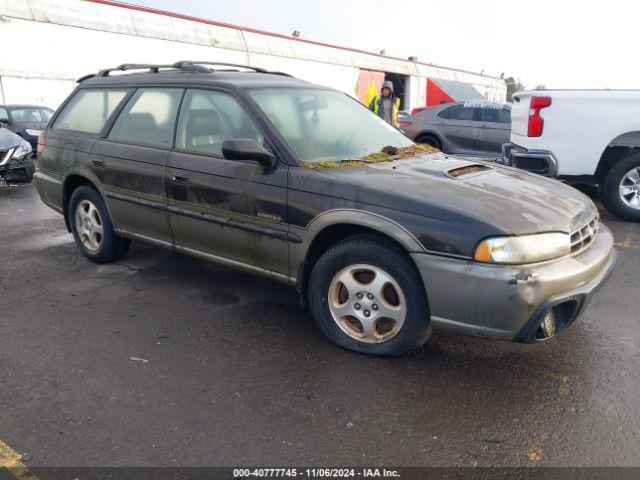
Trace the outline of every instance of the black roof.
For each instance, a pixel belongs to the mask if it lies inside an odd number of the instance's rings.
[[[210,84],[246,88],[271,87],[309,87],[315,85],[280,72],[270,72],[260,68],[231,64],[227,65],[214,63],[184,61],[173,64],[159,65],[124,64],[117,67],[102,70],[96,74],[88,75],[77,80],[81,87],[110,86],[134,86],[142,84],[149,85],[178,85],[182,86]],[[236,67],[248,70],[244,71],[237,70]],[[215,65],[215,69],[211,67],[202,65]],[[132,74],[124,72],[138,71]]]
[[[92,77],[85,80],[81,83],[81,87],[110,86],[133,86],[141,84],[150,85],[201,85],[206,84],[235,86],[241,88],[274,87],[311,87],[316,85],[305,81],[291,77],[268,73],[246,72],[230,72],[216,71],[211,73],[177,72],[145,73],[136,73],[102,77]]]

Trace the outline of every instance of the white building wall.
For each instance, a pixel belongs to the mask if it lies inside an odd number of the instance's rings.
[[[410,75],[408,108],[426,104],[426,77],[443,78],[472,83],[490,100],[504,101],[506,94],[504,83],[498,79],[370,54],[294,40],[290,38],[260,33],[79,0],[0,0],[0,45],[10,45],[17,38],[28,38],[36,48],[26,56],[23,49],[4,49],[0,59],[0,100],[7,103],[38,103],[56,108],[74,87],[74,80],[86,74],[124,63],[170,63],[180,60],[207,60],[246,64],[289,73],[297,77],[341,90],[354,96],[360,68]]]

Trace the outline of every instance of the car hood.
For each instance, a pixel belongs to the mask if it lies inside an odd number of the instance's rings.
[[[376,196],[383,200],[383,206],[434,218],[445,222],[467,218],[471,221],[489,226],[504,234],[522,234],[555,231],[570,233],[586,223],[598,213],[595,205],[586,195],[558,181],[494,163],[436,153],[415,158],[350,167],[339,167],[321,170],[326,173],[358,184],[358,200],[376,204]]]
[[[6,149],[18,146],[24,140],[20,137],[9,130],[5,128],[0,128],[0,150],[6,150]]]

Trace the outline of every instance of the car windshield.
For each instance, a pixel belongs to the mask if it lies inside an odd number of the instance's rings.
[[[53,110],[43,107],[11,107],[11,113],[14,119],[18,123],[41,122],[48,122],[54,113]]]
[[[282,136],[302,160],[308,163],[316,163],[361,158],[370,154],[380,152],[384,146],[403,147],[414,145],[411,141],[400,132],[346,94],[330,90],[274,88],[250,90],[250,94]]]

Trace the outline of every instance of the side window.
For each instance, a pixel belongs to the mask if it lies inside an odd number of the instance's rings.
[[[108,138],[123,141],[151,146],[164,147],[171,147],[173,143],[176,115],[183,90],[176,88],[141,88],[134,94],[118,117],[112,128]]]
[[[102,129],[110,116],[118,105],[126,95],[127,91],[123,89],[117,90],[93,89],[79,90],[73,97],[55,121],[54,129],[72,130],[90,133],[99,133]]]
[[[475,120],[475,107],[470,107],[459,104],[448,108],[439,113],[438,116],[442,118],[454,120],[469,121]]]
[[[508,108],[499,107],[497,108],[480,108],[481,116],[481,120],[485,122],[498,123],[503,123],[507,124],[511,123],[511,112]]]
[[[183,103],[178,124],[176,144],[176,148],[181,150],[218,156],[222,156],[222,144],[225,140],[235,138],[249,138],[264,144],[264,137],[252,119],[245,110],[232,95],[222,92],[202,90],[188,90]]]
[[[8,124],[9,122],[9,117],[7,109],[3,107],[0,107],[0,122],[3,123]]]

